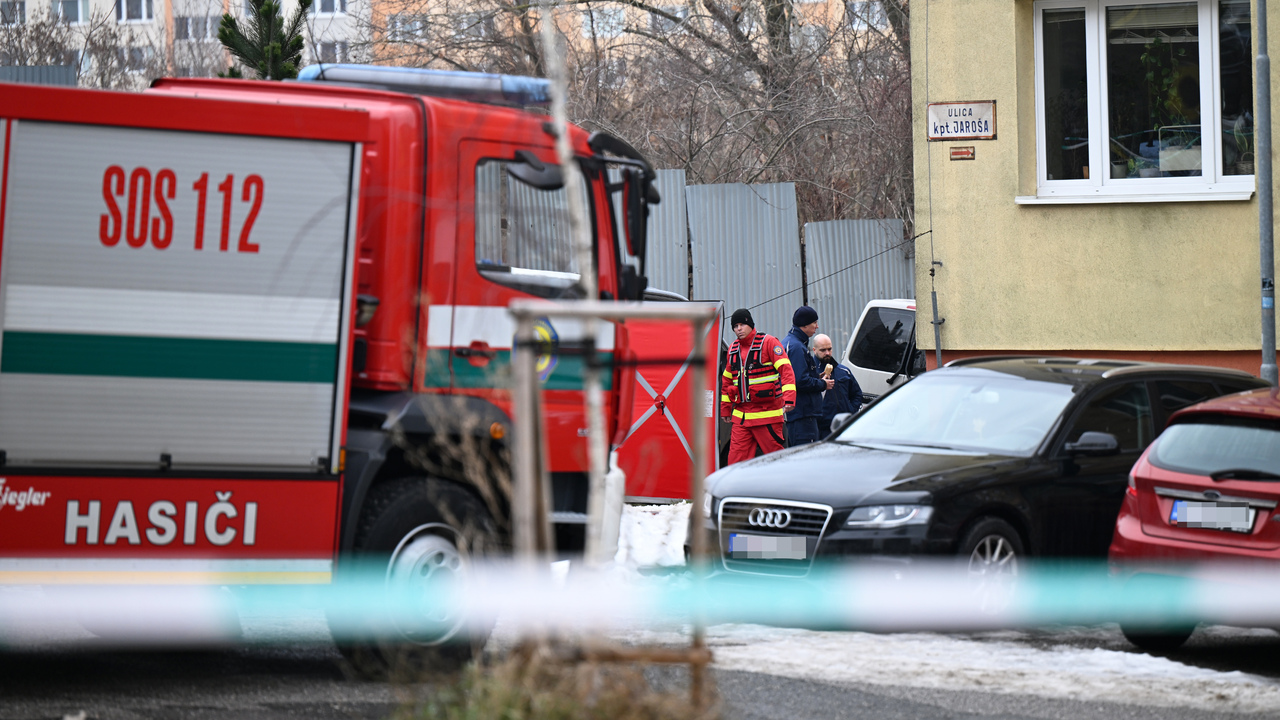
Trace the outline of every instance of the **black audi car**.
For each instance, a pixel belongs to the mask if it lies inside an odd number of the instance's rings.
[[[1244,372],[1208,367],[1050,357],[995,357],[957,361],[907,382],[840,424],[823,442],[777,452],[724,468],[709,477],[702,509],[704,523],[726,571],[801,576],[807,574],[815,558],[856,555],[871,556],[957,555],[968,558],[972,570],[986,572],[1014,571],[1021,555],[1105,558],[1131,466],[1176,410],[1208,398],[1265,386],[1265,382]]]

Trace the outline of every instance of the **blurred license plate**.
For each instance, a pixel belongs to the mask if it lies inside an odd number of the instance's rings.
[[[729,537],[730,558],[739,559],[802,560],[806,559],[806,538],[802,536],[763,536],[732,533]]]
[[[1222,530],[1241,533],[1251,533],[1254,523],[1256,510],[1245,505],[1175,500],[1170,517],[1170,524],[1181,527],[1203,528]]]

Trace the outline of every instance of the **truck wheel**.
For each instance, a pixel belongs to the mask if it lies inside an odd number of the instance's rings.
[[[384,583],[388,589],[412,597],[416,587],[466,574],[472,560],[498,552],[498,531],[485,506],[459,486],[431,478],[403,478],[382,483],[372,488],[362,511],[356,533],[353,558],[359,564],[357,576],[370,583]],[[451,616],[428,604],[412,617],[373,618],[368,624],[346,618],[338,621],[334,634],[346,636],[346,629],[354,630],[352,639],[339,641],[338,647],[357,674],[371,678],[397,677],[416,681],[425,673],[454,671],[473,658],[483,646],[489,632],[476,635],[473,629],[465,627],[461,616]]]
[[[993,613],[1002,610],[1009,602],[1018,577],[1018,559],[1025,554],[1022,542],[1016,530],[1004,520],[994,517],[984,517],[973,524],[962,537],[958,551],[962,563],[966,563],[971,591],[980,603],[983,611]]]

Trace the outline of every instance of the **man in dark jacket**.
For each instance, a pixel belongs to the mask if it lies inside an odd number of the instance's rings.
[[[833,419],[838,414],[847,413],[852,414],[858,412],[863,401],[860,387],[850,370],[836,361],[832,353],[832,344],[830,338],[823,334],[818,334],[813,337],[814,351],[822,375],[830,377],[834,382],[834,388],[824,393],[822,414],[819,424],[819,431],[824,436],[830,432]],[[830,372],[825,371],[827,367],[832,368]]]
[[[815,358],[810,354],[808,347],[809,340],[818,330],[818,316],[815,310],[808,306],[800,306],[793,315],[793,326],[783,343],[795,375],[796,395],[795,407],[786,414],[786,432],[789,447],[815,442],[826,433],[819,434],[818,422],[822,414],[822,393],[834,386],[834,380],[821,378]]]

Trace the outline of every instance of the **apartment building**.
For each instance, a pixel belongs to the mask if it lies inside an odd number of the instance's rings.
[[[451,68],[440,60],[442,46],[448,46],[453,57],[468,57],[468,50],[474,51],[477,64],[483,65],[485,46],[505,43],[523,35],[536,41],[536,6],[523,9],[530,17],[522,18],[515,5],[451,0],[370,0],[372,58],[388,64],[432,64]],[[570,46],[570,53],[592,52],[608,56],[603,64],[607,84],[622,84],[628,63],[645,45],[645,38],[663,38],[682,31],[698,14],[707,22],[707,11],[694,1],[658,0],[649,11],[626,3],[604,0],[574,4],[557,10],[556,25]],[[887,16],[881,0],[792,0],[790,26],[791,44],[799,50],[823,48],[833,31],[846,26],[861,31],[887,27]],[[738,30],[746,37],[763,43],[764,3],[739,1],[718,4],[737,20]]]
[[[936,292],[942,360],[989,353],[1047,353],[1217,365],[1259,372],[1261,324],[1257,181],[1254,174],[1254,16],[1248,0],[930,0],[912,6],[917,233],[917,280],[922,308],[931,313],[931,290]],[[935,332],[924,323],[918,342],[934,360]],[[1273,97],[1279,96],[1280,76],[1272,73]]]
[[[228,12],[240,20],[253,11],[249,0],[0,0],[0,65],[43,64],[76,64],[81,85],[140,90],[153,78],[163,76],[211,76],[230,67],[230,58],[216,38],[221,17]],[[352,48],[363,46],[357,39],[368,21],[362,23],[360,9],[369,5],[365,0],[315,0],[307,19],[307,43],[303,62],[346,62],[359,54]],[[62,45],[61,51],[38,56],[25,50],[37,33]],[[298,0],[282,0],[286,18],[298,8]]]

